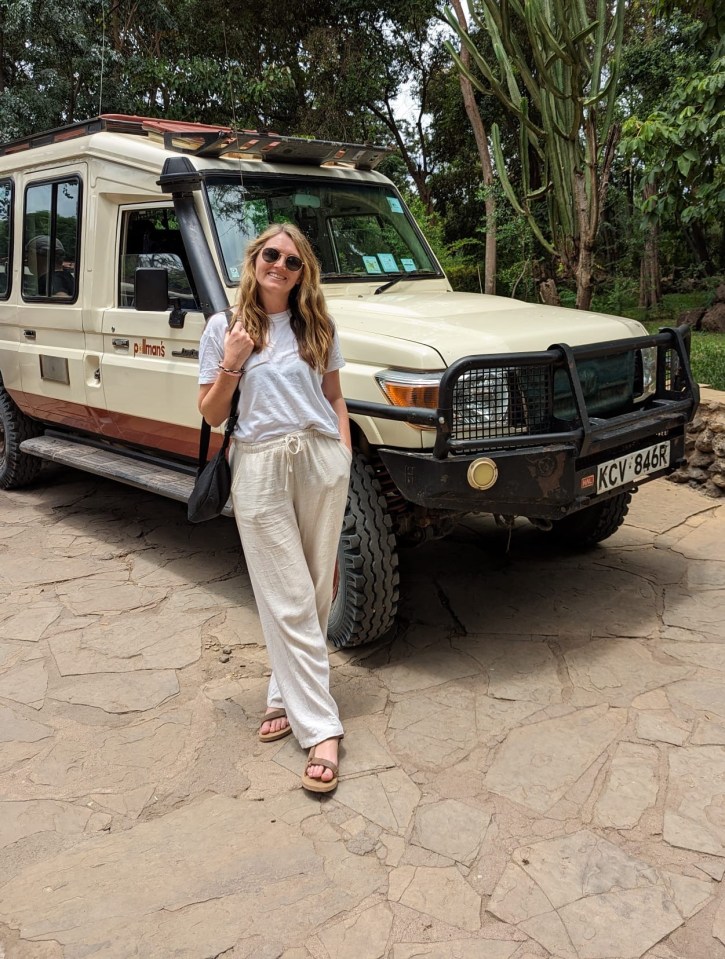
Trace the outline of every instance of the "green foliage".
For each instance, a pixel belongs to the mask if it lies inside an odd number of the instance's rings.
[[[429,241],[454,290],[469,292],[482,292],[484,271],[485,237],[488,226],[484,218],[475,228],[475,235],[450,241],[446,240],[446,224],[438,212],[428,213],[417,195],[407,195],[407,202],[421,230]],[[530,301],[537,300],[533,272],[535,261],[535,239],[525,218],[500,207],[495,226],[497,231],[499,269],[498,274],[499,294]],[[477,197],[481,207],[485,199],[485,187],[478,187]],[[500,200],[500,188],[494,188]]]
[[[646,118],[630,117],[623,126],[622,150],[640,166],[640,208],[646,222],[659,223],[668,216],[677,215],[683,223],[721,224],[725,200],[725,42],[722,49],[705,69],[677,79],[667,109],[661,108],[650,113]],[[651,195],[645,195],[645,187],[652,188]]]
[[[407,193],[406,202],[418,225],[428,241],[442,267],[447,273],[458,269],[476,267],[483,257],[483,241],[476,238],[466,238],[450,242],[445,239],[443,219],[436,213],[427,211],[419,196]]]
[[[593,307],[596,311],[616,315],[629,315],[625,312],[632,304],[637,302],[638,294],[638,283],[633,279],[616,273],[611,281],[599,289],[593,300]]]
[[[698,41],[705,47],[713,40],[717,41],[725,35],[725,7],[720,0],[654,0],[652,6],[653,12],[657,17],[671,18],[684,14],[697,24],[697,31]]]
[[[440,264],[444,270],[454,290],[461,292],[482,292],[483,262],[483,241],[466,238],[448,243],[445,238],[445,225],[441,217],[435,212],[428,212],[418,195],[407,194],[406,201],[419,227],[429,242]]]
[[[679,13],[673,15],[671,19],[654,21],[651,14],[642,22],[638,20],[630,24],[629,30],[625,36],[622,54],[617,108],[622,118],[637,114],[644,115],[669,102],[669,95],[674,79],[705,65],[708,59],[699,48],[700,24]]]
[[[493,187],[496,193],[497,203],[496,221],[499,293],[534,303],[538,299],[534,274],[537,267],[539,250],[536,236],[527,218],[519,214],[503,203],[503,190],[499,184]],[[485,187],[481,192],[481,199],[485,199]]]
[[[717,390],[725,391],[725,334],[701,333],[694,333],[692,337],[691,356],[692,367],[695,377],[699,383],[706,384]]]
[[[665,293],[658,305],[647,308],[638,306],[638,292],[637,283],[631,278],[624,276],[616,276],[600,286],[593,299],[592,308],[596,311],[629,317],[643,323],[651,331],[656,331],[662,326],[679,325],[683,313],[700,308],[707,308],[714,302],[717,288],[725,280],[723,276],[716,275],[707,278],[691,279],[685,283],[689,289]]]

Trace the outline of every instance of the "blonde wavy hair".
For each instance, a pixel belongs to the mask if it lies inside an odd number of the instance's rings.
[[[289,294],[289,308],[291,312],[291,326],[296,338],[300,357],[319,373],[325,373],[333,340],[333,323],[327,311],[321,287],[319,264],[309,241],[299,228],[290,223],[279,223],[272,225],[248,244],[243,261],[237,301],[232,321],[241,321],[249,335],[255,343],[254,352],[259,352],[268,341],[270,321],[261,304],[255,272],[256,260],[262,249],[279,234],[285,233],[295,245],[303,263],[299,281]]]

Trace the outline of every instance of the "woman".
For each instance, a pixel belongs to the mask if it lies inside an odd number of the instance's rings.
[[[302,746],[310,750],[301,784],[313,792],[329,792],[338,784],[338,743],[344,732],[330,691],[326,631],[332,595],[335,562],[348,489],[351,454],[349,423],[338,372],[344,364],[336,332],[324,304],[318,263],[307,239],[294,225],[276,223],[248,245],[243,264],[238,300],[230,325],[225,314],[211,316],[200,342],[199,410],[210,425],[217,426],[227,419],[235,387],[240,384],[239,415],[230,453],[233,505],[272,668],[266,710],[258,738],[267,743],[293,732]]]

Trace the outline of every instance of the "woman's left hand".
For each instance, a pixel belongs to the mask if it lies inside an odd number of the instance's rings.
[[[341,388],[339,370],[323,374],[322,387],[323,393],[337,415],[339,432],[342,441],[352,454],[352,445],[349,418],[346,405]]]

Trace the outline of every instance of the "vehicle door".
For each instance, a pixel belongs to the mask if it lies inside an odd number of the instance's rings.
[[[19,328],[19,365],[24,408],[40,418],[76,428],[95,432],[98,427],[97,409],[92,399],[88,401],[86,383],[90,384],[91,397],[98,386],[97,365],[86,361],[82,309],[82,268],[81,227],[83,215],[83,185],[86,174],[86,164],[76,163],[66,169],[28,174],[24,180],[22,231],[20,256],[21,270],[17,320]]]
[[[20,389],[20,379],[15,367],[17,348],[16,308],[17,290],[13,284],[13,250],[15,229],[15,192],[13,177],[1,177],[0,182],[0,376],[6,389]]]
[[[104,432],[133,445],[189,457],[197,456],[200,418],[197,408],[198,349],[205,318],[199,309],[181,233],[171,203],[122,206],[119,211],[118,261],[116,306],[104,311],[102,326],[103,348],[101,370],[108,420]],[[160,312],[139,311],[135,307],[135,271],[143,266],[167,269],[170,301],[175,309]]]

